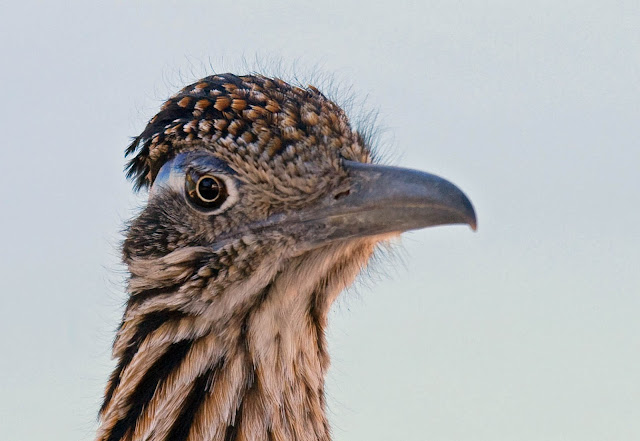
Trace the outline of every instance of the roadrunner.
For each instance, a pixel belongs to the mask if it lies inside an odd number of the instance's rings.
[[[130,274],[127,306],[112,349],[117,364],[108,382],[100,415],[97,441],[139,440],[160,441],[330,441],[330,431],[325,412],[324,380],[329,364],[325,332],[330,305],[367,263],[377,244],[408,230],[446,224],[467,224],[475,229],[476,221],[471,203],[457,187],[442,178],[418,171],[377,165],[364,138],[350,124],[343,110],[312,86],[303,89],[274,78],[226,74],[207,77],[187,87],[169,99],[128,148],[128,174],[137,189],[148,188],[148,204],[128,226],[122,253]]]

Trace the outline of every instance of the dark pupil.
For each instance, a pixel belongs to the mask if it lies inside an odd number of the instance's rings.
[[[215,179],[211,178],[205,178],[199,181],[198,187],[199,193],[203,199],[207,202],[211,202],[215,200],[219,196],[220,190],[218,183]]]

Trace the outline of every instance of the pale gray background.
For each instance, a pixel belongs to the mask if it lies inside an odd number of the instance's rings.
[[[328,380],[329,409],[335,440],[472,440],[640,440],[640,145],[640,4],[636,1],[525,1],[321,2],[253,1],[212,2],[3,2],[0,23],[0,126],[2,131],[0,309],[0,439],[10,441],[92,440],[101,393],[111,367],[110,344],[121,313],[123,268],[118,265],[119,231],[139,203],[123,176],[123,150],[172,91],[205,72],[203,62],[221,71],[239,68],[243,56],[280,57],[288,67],[298,58],[303,77],[318,64],[368,98],[367,109],[379,109],[396,162],[447,176],[470,194],[479,214],[479,232],[463,227],[435,228],[405,235],[399,255],[375,266],[384,276],[369,278],[342,298],[332,316],[329,334],[333,363]]]

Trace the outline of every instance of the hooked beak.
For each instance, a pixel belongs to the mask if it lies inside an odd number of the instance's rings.
[[[314,213],[312,223],[322,225],[324,232],[318,239],[323,242],[327,241],[361,237],[426,228],[432,226],[454,224],[468,224],[475,232],[477,225],[475,211],[470,201],[462,191],[449,181],[434,175],[415,170],[348,161],[344,161],[351,185],[349,191],[334,195],[330,200],[326,200],[319,212]]]

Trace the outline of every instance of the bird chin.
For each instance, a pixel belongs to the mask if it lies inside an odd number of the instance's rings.
[[[341,237],[322,240],[311,240],[300,244],[295,247],[294,256],[297,256],[309,252],[330,246],[347,244],[374,245],[385,242],[391,242],[400,238],[402,231],[396,231],[392,232],[388,232],[362,236]]]

